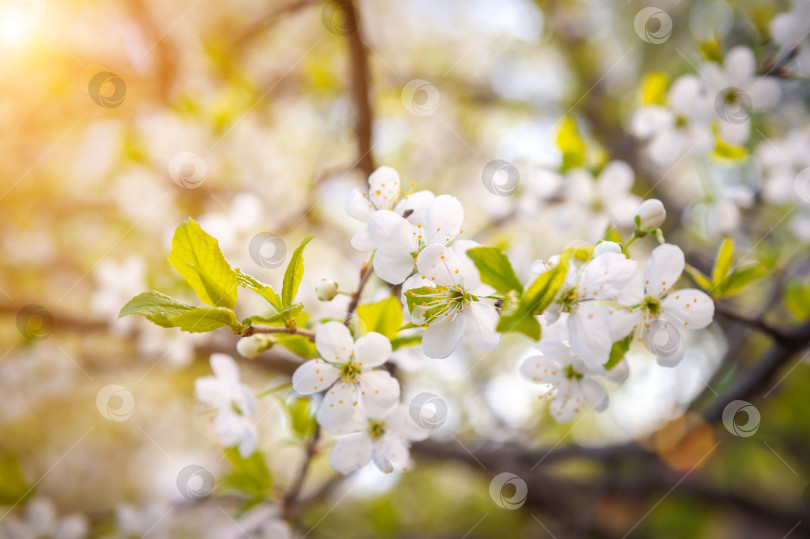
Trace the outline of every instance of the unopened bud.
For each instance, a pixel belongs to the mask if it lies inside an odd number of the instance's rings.
[[[338,292],[338,283],[332,280],[323,279],[316,287],[316,291],[318,299],[322,301],[330,301],[335,298]]]
[[[237,351],[240,355],[248,359],[254,359],[271,346],[272,346],[272,342],[266,335],[259,334],[241,338],[236,344]]]
[[[664,223],[666,216],[666,211],[662,202],[657,199],[648,199],[641,204],[637,212],[638,221],[640,230],[646,230],[657,229]]]

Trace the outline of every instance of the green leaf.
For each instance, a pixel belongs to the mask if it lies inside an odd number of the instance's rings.
[[[717,284],[713,290],[713,296],[718,298],[730,296],[740,292],[751,283],[767,275],[768,271],[764,265],[758,264],[754,264],[736,271],[722,280],[721,282]]]
[[[669,79],[666,73],[658,71],[647,74],[643,79],[641,85],[642,103],[645,105],[665,105],[667,91],[669,84]]]
[[[243,321],[244,324],[251,324],[258,323],[268,325],[285,325],[292,320],[302,312],[305,306],[303,303],[297,303],[281,310],[279,312],[266,316],[258,315],[254,315],[248,318]]]
[[[810,281],[804,283],[799,280],[791,280],[785,285],[783,293],[786,305],[788,309],[797,319],[802,320],[810,318]]]
[[[491,286],[501,293],[506,294],[512,290],[521,291],[524,287],[516,275],[507,256],[498,250],[492,247],[478,247],[467,250],[467,255],[474,263],[480,274],[481,281]]]
[[[390,340],[396,338],[398,332],[403,323],[402,308],[398,300],[394,297],[390,297],[373,304],[358,305],[357,310],[357,314],[364,323],[367,330],[380,333]]]
[[[553,268],[539,275],[526,291],[523,297],[522,303],[527,311],[536,314],[541,314],[551,303],[564,283],[568,267],[568,264],[561,259],[560,263]]]
[[[237,268],[235,271],[237,275],[239,285],[243,287],[248,288],[256,292],[268,301],[277,311],[281,311],[283,309],[281,299],[274,289],[269,285],[261,282]]]
[[[204,303],[214,307],[224,307],[233,309],[236,301],[238,280],[236,273],[231,267],[220,250],[217,240],[205,232],[194,220],[189,218],[176,229],[172,242],[172,250],[168,259],[171,264],[193,289]]]
[[[308,439],[315,427],[315,421],[310,400],[306,398],[296,398],[287,408],[290,418],[290,425],[294,435],[300,440]]]
[[[317,357],[318,353],[314,344],[306,337],[300,335],[286,334],[275,334],[273,337],[273,341],[286,348],[301,358],[308,359]]]
[[[685,264],[685,270],[696,283],[698,286],[704,290],[709,291],[712,289],[712,284],[708,277],[696,268],[689,264]]]
[[[222,484],[247,496],[246,506],[242,508],[244,510],[265,500],[270,496],[273,485],[273,480],[262,453],[258,451],[246,458],[242,457],[236,447],[231,447],[224,450],[227,458],[233,467],[233,471],[221,480]]]
[[[539,323],[531,311],[519,310],[512,314],[506,315],[502,315],[497,326],[497,331],[502,333],[509,332],[519,332],[536,341],[540,340],[542,329]]]
[[[402,336],[391,339],[392,349],[396,350],[403,347],[412,346],[421,344],[422,340],[422,335],[410,335],[406,336]]]
[[[283,307],[288,307],[292,305],[296,295],[304,272],[303,259],[303,252],[306,245],[312,240],[314,236],[307,236],[294,251],[285,273],[283,281],[282,293],[281,298]]]
[[[615,229],[611,226],[608,226],[603,239],[605,241],[610,241],[620,244],[624,243],[621,234]]]
[[[179,327],[182,331],[193,332],[205,332],[227,326],[238,333],[242,328],[232,310],[221,307],[203,308],[187,305],[159,292],[149,291],[140,294],[128,302],[119,313],[119,317],[135,314],[143,315],[152,322],[162,327],[167,328]]]
[[[707,61],[714,62],[721,64],[723,63],[724,55],[722,46],[718,34],[715,32],[713,36],[705,41],[699,43],[699,50],[701,54]]]
[[[748,153],[744,147],[730,143],[717,136],[716,139],[716,145],[712,156],[722,159],[726,159],[734,161],[738,161],[747,157]]]
[[[556,142],[562,154],[562,159],[561,170],[565,171],[582,166],[585,161],[586,146],[578,131],[576,120],[573,116],[568,115],[563,119],[556,137]]]
[[[30,488],[27,483],[17,457],[10,453],[5,453],[0,456],[0,505],[6,505],[10,506],[21,503],[32,494],[34,489]]]
[[[616,366],[626,355],[632,342],[633,334],[631,333],[626,337],[613,343],[610,353],[609,359],[605,365],[605,369],[609,370]]]
[[[716,286],[729,272],[732,265],[732,257],[734,249],[734,240],[730,237],[726,237],[720,248],[719,248],[712,274],[712,281]]]

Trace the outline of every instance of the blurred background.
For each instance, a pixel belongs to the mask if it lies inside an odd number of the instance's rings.
[[[794,52],[786,59],[769,26],[780,12],[810,32],[810,20],[800,4],[777,1],[473,0],[341,3],[305,0],[175,1],[4,0],[0,20],[0,246],[0,537],[281,537],[287,534],[274,503],[289,487],[306,449],[289,419],[292,396],[260,398],[256,421],[273,486],[268,502],[243,516],[238,495],[218,480],[231,470],[213,434],[211,413],[194,400],[194,379],[210,374],[209,356],[220,351],[238,359],[243,380],[257,394],[286,382],[300,360],[274,348],[253,362],[239,357],[229,331],[189,335],[116,314],[132,296],[151,288],[194,303],[191,291],[167,262],[173,229],[189,215],[216,238],[231,263],[278,287],[284,269],[257,262],[249,247],[256,235],[272,233],[291,249],[312,233],[300,295],[314,319],[346,313],[349,297],[319,304],[314,286],[326,277],[353,291],[366,256],[351,249],[348,238],[361,226],[345,214],[345,198],[378,164],[395,167],[406,185],[454,195],[465,205],[464,237],[506,249],[522,278],[529,278],[532,260],[549,258],[574,240],[596,241],[609,223],[623,231],[632,215],[617,215],[609,201],[570,187],[566,159],[596,172],[613,159],[628,162],[636,178],[625,200],[659,197],[667,206],[666,238],[684,248],[688,262],[708,274],[723,235],[734,236],[740,258],[768,267],[768,275],[725,304],[748,321],[718,314],[711,328],[688,335],[686,359],[674,369],[659,367],[646,349],[630,349],[630,380],[611,389],[611,407],[603,414],[585,414],[572,424],[555,423],[539,388],[520,378],[516,367],[532,350],[526,338],[510,335],[493,354],[461,348],[448,360],[428,360],[410,348],[395,358],[408,390],[439,395],[448,415],[431,440],[414,446],[415,469],[385,477],[372,467],[342,479],[328,465],[329,438],[321,441],[304,486],[296,535],[310,537],[809,537],[810,522],[807,330],[793,334],[810,316],[810,197],[806,180],[785,198],[763,196],[763,187],[776,172],[792,178],[806,165],[808,84]],[[753,48],[759,70],[780,81],[779,105],[753,118],[748,140],[660,168],[651,163],[643,141],[631,135],[631,118],[640,107],[660,101],[670,82],[737,44]],[[495,159],[519,170],[519,185],[505,195],[482,181],[482,170]],[[213,496],[198,500],[184,492],[178,478],[192,464],[216,479]],[[511,505],[491,492],[492,478],[506,471],[521,480],[505,485]],[[721,415],[733,399],[754,403],[738,423]],[[784,341],[748,322],[763,317],[786,334]],[[390,287],[372,279],[367,299],[386,297]],[[254,298],[240,297],[236,310],[260,309]],[[640,257],[654,244],[638,242]]]

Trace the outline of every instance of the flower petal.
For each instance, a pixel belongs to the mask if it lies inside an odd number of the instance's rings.
[[[407,444],[396,436],[386,433],[383,437],[379,439],[373,448],[372,455],[372,459],[379,470],[386,474],[393,472],[395,468],[400,468],[404,470],[411,468],[411,461]]]
[[[557,394],[550,406],[550,411],[552,415],[557,421],[562,423],[571,421],[578,415],[582,408],[584,402],[584,398],[578,384],[572,383],[566,380],[566,382],[557,387]]]
[[[294,373],[292,379],[293,389],[300,394],[307,395],[315,392],[327,390],[338,378],[339,374],[338,368],[320,359],[307,361],[298,367]]]
[[[637,263],[627,258],[623,253],[607,252],[594,257],[584,268],[580,281],[579,294],[582,299],[604,300],[613,299],[619,294],[635,275]]]
[[[398,381],[394,378],[385,370],[374,370],[363,372],[358,378],[360,391],[364,409],[372,416],[376,416],[390,409],[396,404],[399,399],[400,393],[400,386]]]
[[[391,210],[399,197],[400,191],[400,177],[396,170],[391,167],[385,166],[381,166],[374,171],[368,178],[369,188],[369,197],[371,201],[378,210]]]
[[[413,273],[414,267],[414,261],[411,253],[404,253],[390,254],[382,251],[378,251],[373,261],[373,268],[378,277],[391,284],[399,284],[403,282]]]
[[[346,201],[346,211],[348,215],[365,223],[375,210],[374,206],[365,193],[363,193],[355,187],[351,192]]]
[[[216,377],[224,382],[236,383],[239,379],[239,369],[235,362],[229,355],[221,353],[216,353],[211,355],[210,360],[210,364]]]
[[[343,363],[347,361],[351,358],[354,347],[354,342],[351,334],[348,328],[342,323],[335,321],[331,321],[317,327],[315,341],[317,350],[321,355],[323,359],[331,363]]]
[[[399,255],[416,251],[416,236],[415,227],[407,220],[401,216],[391,211],[376,211],[368,220],[369,233],[376,248],[381,251],[393,255]]]
[[[644,283],[645,293],[659,299],[670,289],[675,285],[683,272],[685,265],[685,260],[683,252],[679,247],[671,244],[662,244],[654,249],[645,269],[644,276]]]
[[[424,241],[428,244],[433,244],[437,243],[446,244],[454,238],[460,233],[464,215],[463,207],[460,202],[456,198],[449,195],[440,195],[428,205],[424,215],[422,231]]]
[[[405,218],[414,225],[422,222],[426,208],[436,197],[433,193],[427,190],[423,190],[414,193],[406,194],[395,206],[393,211],[398,214],[404,216],[407,212],[409,215]]]
[[[418,272],[426,277],[429,284],[443,286],[452,286],[458,284],[462,281],[466,257],[458,256],[451,248],[438,244],[432,244],[423,249],[417,258],[416,262]]]
[[[743,46],[735,46],[726,55],[723,65],[725,71],[728,78],[729,86],[740,88],[755,74],[756,68],[756,61],[753,53],[750,48]]]
[[[318,423],[325,429],[330,432],[334,429],[339,429],[346,423],[351,420],[353,414],[356,406],[359,393],[355,384],[344,382],[338,382],[329,389],[326,393],[316,416]]]
[[[490,350],[498,346],[501,340],[501,336],[495,329],[499,320],[499,316],[496,308],[492,305],[476,301],[472,301],[470,305],[465,305],[460,315],[466,318],[465,336],[471,345],[481,350]]]
[[[333,469],[342,474],[347,474],[363,467],[370,462],[372,451],[372,439],[365,433],[356,433],[340,437],[330,453],[329,461]]]
[[[569,332],[569,341],[574,356],[583,361],[591,369],[600,371],[609,358],[610,351],[612,347],[612,341],[606,324],[602,317],[602,312],[596,307],[586,304],[579,304],[575,310],[569,316],[567,324]]]
[[[392,347],[389,339],[377,332],[371,332],[358,339],[355,344],[355,360],[363,369],[379,366],[385,363],[390,357],[392,353]]]
[[[609,395],[607,390],[602,384],[590,377],[584,377],[579,383],[581,391],[584,397],[598,412],[602,412],[608,407],[609,401]]]
[[[458,344],[464,334],[466,327],[466,317],[462,316],[457,316],[452,320],[447,320],[431,324],[425,331],[422,342],[423,353],[429,358],[440,359],[448,357],[453,351]]]
[[[662,317],[672,323],[676,328],[691,329],[702,329],[709,325],[712,321],[714,313],[714,303],[708,295],[698,289],[682,289],[672,291],[662,302]]]

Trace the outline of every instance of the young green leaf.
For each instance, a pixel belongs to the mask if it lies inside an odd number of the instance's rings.
[[[0,505],[12,506],[24,502],[33,492],[33,487],[29,487],[19,463],[17,457],[10,453],[5,453],[0,456]]]
[[[705,275],[699,270],[689,264],[685,264],[685,270],[695,282],[698,286],[704,290],[709,291],[712,289],[712,284],[709,278]]]
[[[224,477],[221,481],[223,485],[239,492],[247,497],[247,501],[244,510],[265,500],[270,496],[273,485],[272,476],[266,464],[264,455],[258,451],[246,458],[242,457],[236,447],[225,448],[225,454],[233,468],[232,472]]]
[[[719,248],[712,274],[712,281],[716,286],[729,272],[732,265],[732,258],[734,247],[734,241],[731,237],[727,237]]]
[[[607,371],[614,367],[624,358],[628,351],[632,342],[633,334],[631,333],[626,337],[613,343],[607,363],[604,366]]]
[[[553,268],[542,273],[537,278],[529,287],[526,291],[523,297],[522,304],[526,311],[536,314],[541,314],[551,303],[564,283],[567,270],[567,262],[561,260],[559,264]]]
[[[277,311],[281,311],[283,309],[281,299],[272,287],[268,284],[261,282],[237,268],[235,271],[236,272],[239,285],[243,287],[248,288],[256,292],[269,302]]]
[[[408,335],[406,336],[402,336],[391,339],[392,349],[396,350],[403,347],[419,345],[422,341],[422,335]]]
[[[140,294],[128,302],[119,313],[119,317],[136,314],[142,315],[155,324],[165,328],[177,327],[184,331],[191,332],[206,332],[226,326],[238,333],[242,328],[233,311],[222,307],[202,308],[187,305],[159,292],[149,291]]]
[[[310,436],[315,427],[315,420],[310,399],[306,398],[297,398],[291,404],[286,407],[290,417],[290,425],[294,435],[300,440],[305,440]]]
[[[283,307],[287,307],[291,306],[295,298],[304,271],[303,258],[303,252],[306,245],[312,240],[314,236],[307,236],[294,251],[284,276],[281,298]]]
[[[768,271],[764,265],[759,264],[756,264],[742,268],[736,271],[724,278],[720,283],[716,284],[712,295],[717,298],[730,296],[740,292],[751,283],[767,275]]]
[[[223,307],[233,309],[236,301],[238,280],[236,274],[220,250],[217,240],[205,232],[194,220],[189,218],[176,228],[172,243],[172,250],[168,259],[171,264],[193,289],[204,303],[214,307]]]
[[[467,250],[467,255],[474,263],[480,274],[481,281],[491,286],[501,293],[506,294],[512,290],[521,291],[524,287],[516,275],[507,256],[497,249],[490,247],[478,247]]]
[[[237,319],[233,311],[222,307],[200,308],[195,307],[170,319],[173,327],[177,327],[184,331],[192,333],[199,333],[211,331],[226,326],[236,333],[240,333],[244,329]]]
[[[313,342],[312,342],[306,337],[300,335],[286,334],[275,334],[273,337],[273,341],[286,348],[299,357],[306,359],[314,358],[318,356],[317,350]]]
[[[562,154],[562,161],[561,168],[563,172],[583,165],[585,161],[586,147],[577,127],[576,119],[572,116],[568,115],[563,120],[557,133],[556,142]]]
[[[518,311],[508,315],[502,315],[497,326],[497,331],[502,333],[509,332],[519,332],[536,341],[540,340],[542,331],[539,323],[533,314],[529,311],[519,309]]]
[[[367,330],[380,333],[389,339],[394,339],[403,323],[402,308],[397,299],[393,297],[389,297],[373,304],[358,305],[357,310],[357,314],[364,323]]]
[[[267,316],[255,315],[243,320],[243,324],[251,324],[258,323],[268,325],[285,325],[302,312],[305,306],[303,303],[298,303],[283,309],[276,313]]]
[[[810,318],[810,281],[804,282],[797,279],[789,281],[785,286],[783,292],[786,305],[791,313],[799,320],[805,320]]]

